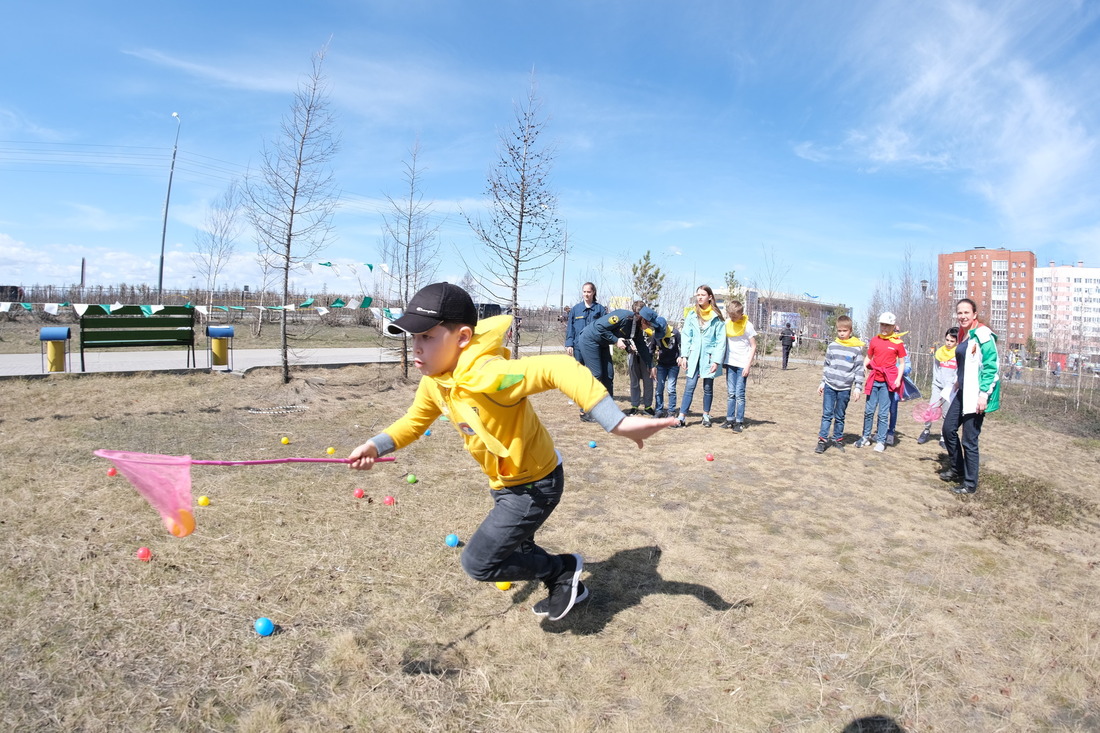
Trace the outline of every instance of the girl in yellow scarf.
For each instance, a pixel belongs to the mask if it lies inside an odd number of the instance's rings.
[[[685,318],[679,364],[686,377],[684,395],[676,427],[686,426],[686,416],[691,404],[695,388],[699,380],[703,380],[703,406],[702,425],[709,428],[712,424],[710,413],[713,397],[713,383],[715,378],[720,375],[725,345],[724,338],[724,321],[717,308],[712,289],[705,284],[696,289],[694,313]]]

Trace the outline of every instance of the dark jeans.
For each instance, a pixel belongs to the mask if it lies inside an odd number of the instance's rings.
[[[462,567],[470,577],[479,581],[518,581],[548,578],[561,572],[563,562],[556,556],[548,553],[534,542],[534,535],[559,503],[564,487],[563,467],[559,464],[550,474],[532,483],[490,491],[495,505],[471,538],[461,556]]]
[[[782,369],[787,369],[789,357],[793,344],[782,344]]]
[[[664,399],[666,384],[668,397],[667,410],[673,413],[677,408],[677,381],[680,370],[678,366],[665,366],[657,365],[656,370],[657,377],[656,384],[656,410],[662,410],[667,408]]]
[[[588,367],[593,376],[606,388],[610,396],[614,397],[613,386],[614,368],[611,355],[607,345],[594,339],[585,339],[583,334],[574,347],[574,357],[582,364]]]
[[[819,433],[819,439],[829,439],[829,427],[833,427],[833,440],[842,440],[844,432],[846,411],[851,395],[851,389],[836,390],[825,384],[823,395],[823,407],[822,418]]]
[[[746,379],[744,375],[744,368],[731,366],[726,364],[727,389],[728,395],[726,417],[727,423],[743,423],[746,405]]]
[[[701,377],[698,371],[694,376],[687,377],[685,387],[683,399],[681,404],[680,413],[686,416],[693,399],[695,388]],[[713,391],[714,377],[702,377],[703,387],[703,413],[709,415],[713,399]]]
[[[878,443],[885,443],[889,416],[889,407],[892,398],[886,383],[875,381],[872,386],[871,392],[867,396],[865,407],[864,422],[862,433],[863,438],[870,440],[872,427],[877,413],[878,422],[874,441]]]
[[[961,392],[952,400],[943,424],[943,435],[951,466],[960,477],[967,488],[977,488],[979,467],[979,438],[984,420],[984,414],[962,414],[962,397]],[[962,435],[961,442],[958,434],[961,427]]]

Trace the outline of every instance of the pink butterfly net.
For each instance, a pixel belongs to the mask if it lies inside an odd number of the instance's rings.
[[[311,458],[293,457],[258,460],[235,461],[194,460],[189,456],[178,456],[107,450],[94,450],[96,456],[109,460],[147,501],[159,512],[168,531],[174,536],[183,538],[192,533],[197,525],[192,512],[191,481],[190,468],[192,464],[211,465],[250,465],[298,462],[321,463],[349,463],[350,459],[334,458]],[[379,461],[393,461],[394,457],[386,456],[375,459]]]
[[[914,406],[912,414],[914,420],[919,423],[924,423],[935,422],[941,419],[942,415],[942,409],[938,401],[935,403],[919,403]]]

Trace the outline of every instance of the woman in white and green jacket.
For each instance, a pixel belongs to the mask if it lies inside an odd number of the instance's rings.
[[[966,298],[957,301],[956,314],[959,325],[958,343],[956,347],[957,375],[951,402],[944,423],[943,430],[950,467],[939,475],[943,480],[957,483],[952,492],[959,494],[974,494],[977,489],[979,466],[979,439],[985,414],[999,409],[1000,393],[999,361],[996,336],[989,328],[978,321],[976,305],[972,299]]]

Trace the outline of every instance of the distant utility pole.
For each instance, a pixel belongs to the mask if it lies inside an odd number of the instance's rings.
[[[163,304],[163,300],[162,296],[165,254],[166,232],[168,216],[168,211],[174,171],[174,165],[177,153],[179,135],[181,127],[181,119],[178,113],[174,112],[171,114],[177,121],[177,129],[174,142],[166,198],[163,215],[162,238],[160,253],[160,257],[158,281],[158,304]]]

